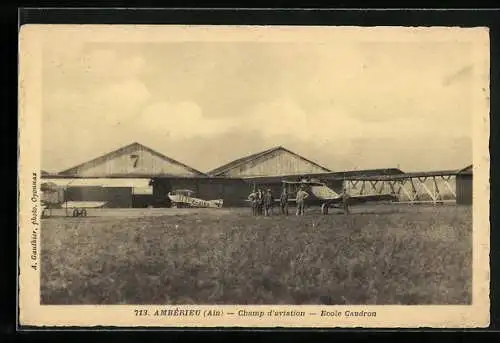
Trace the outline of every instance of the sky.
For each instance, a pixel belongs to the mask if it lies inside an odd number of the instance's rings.
[[[457,41],[433,42],[348,41],[330,42],[197,42],[153,42],[89,43],[76,39],[63,42],[47,39],[43,42],[42,81],[43,87],[42,170],[58,172],[134,142],[139,142],[192,167],[205,172],[239,157],[280,145],[335,171],[358,169],[398,167],[405,171],[457,169],[472,163],[472,100],[471,83],[475,68],[471,44]]]

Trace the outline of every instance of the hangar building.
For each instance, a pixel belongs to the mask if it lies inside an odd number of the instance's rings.
[[[330,172],[330,170],[283,147],[279,146],[243,157],[225,164],[209,172],[204,176],[198,176],[191,178],[158,176],[153,178],[153,184],[158,194],[165,194],[170,190],[187,188],[195,191],[198,197],[208,200],[217,199],[224,199],[224,207],[243,206],[247,205],[246,200],[254,184],[254,178],[272,178],[273,188],[278,189],[281,185],[281,177],[287,175],[306,174],[324,172]]]
[[[242,177],[281,176],[299,174],[306,174],[330,172],[332,171],[287,149],[281,146],[279,146],[263,151],[232,161],[209,172],[207,174],[211,176]]]
[[[83,163],[54,175],[44,177],[44,182],[52,182],[65,188],[65,199],[69,201],[106,201],[108,207],[145,207],[154,205],[161,206],[165,201],[165,197],[156,195],[150,181],[153,176],[166,176],[186,179],[205,176],[205,174],[139,143],[133,143],[89,161]]]
[[[473,193],[473,165],[470,165],[465,168],[459,171],[456,176],[456,200],[457,204],[468,205],[472,205]]]
[[[281,146],[279,146],[228,163],[207,173],[208,175],[217,176],[227,176],[241,178],[246,183],[246,194],[248,194],[252,188],[257,186],[263,189],[269,188],[276,195],[280,193],[283,179],[294,180],[299,180],[304,177],[309,178],[317,178],[325,182],[333,189],[339,193],[342,189],[345,178],[357,176],[358,177],[403,174],[401,170],[395,168],[383,169],[360,170],[344,172],[333,172],[329,169],[317,163],[295,153]]]
[[[270,188],[275,195],[281,193],[282,179],[298,180],[304,177],[319,178],[326,181],[328,185],[337,191],[341,190],[344,178],[351,176],[363,176],[404,174],[400,169],[384,169],[362,170],[347,172],[333,172],[327,168],[317,163],[299,155],[281,146],[269,149],[237,159],[206,173],[208,175],[188,179],[173,177],[155,177],[153,181],[158,194],[166,194],[167,190],[186,188],[194,190],[199,197],[207,200],[223,198],[225,207],[248,206],[247,198],[253,187]]]
[[[180,162],[174,160],[139,143],[133,143],[104,155],[53,175],[42,176],[45,182],[50,181],[65,188],[65,199],[69,201],[106,201],[108,207],[170,207],[167,192],[178,189],[189,189],[194,191],[197,197],[207,200],[224,199],[224,207],[236,207],[248,205],[246,199],[253,187],[271,188],[274,194],[280,194],[283,178],[292,179],[299,179],[305,176],[319,178],[325,181],[335,190],[341,190],[344,178],[354,176],[391,175],[404,173],[398,169],[377,169],[335,173],[324,167],[281,146],[262,151],[227,163],[205,174]]]

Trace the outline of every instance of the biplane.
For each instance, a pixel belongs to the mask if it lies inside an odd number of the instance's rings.
[[[341,194],[337,193],[323,182],[316,180],[303,179],[299,181],[289,181],[283,180],[282,182],[288,189],[288,194],[294,194],[301,188],[309,194],[309,197],[304,201],[309,205],[317,205],[321,206],[321,213],[325,215],[328,214],[328,208],[344,208],[344,204],[345,202],[347,207],[369,202],[388,202],[397,201],[397,197],[392,194],[362,195],[356,195],[352,196],[348,194],[345,188]],[[287,202],[295,202],[295,198],[289,198]]]
[[[41,185],[42,198],[41,202],[42,210],[42,218],[48,217],[52,215],[52,209],[65,209],[65,215],[69,217],[70,213],[73,217],[83,217],[87,216],[87,209],[94,208],[102,208],[107,202],[99,201],[64,201],[64,192],[63,188],[51,182],[46,182]]]
[[[172,203],[172,207],[179,208],[221,208],[223,205],[223,199],[209,200],[205,200],[198,198],[194,197],[195,192],[191,190],[187,189],[179,189],[168,193],[168,197]]]

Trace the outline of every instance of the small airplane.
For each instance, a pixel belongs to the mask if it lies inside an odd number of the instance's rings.
[[[209,200],[205,200],[194,197],[195,192],[191,190],[187,189],[180,189],[168,193],[168,197],[172,203],[172,207],[179,208],[221,208],[223,205],[223,199]]]
[[[69,216],[69,210],[72,210],[71,213],[73,217],[83,217],[87,216],[87,209],[92,208],[101,208],[107,203],[103,201],[63,201],[64,195],[63,188],[51,182],[46,182],[41,185],[42,198],[41,202],[42,210],[42,218],[51,217],[53,209],[65,209],[66,216]]]
[[[313,180],[303,179],[299,181],[281,181],[285,185],[289,185],[289,191],[291,186],[296,188],[290,193],[294,193],[301,187],[310,195],[305,201],[309,204],[317,204],[321,206],[321,213],[325,215],[328,214],[328,208],[343,208],[345,201],[348,211],[348,206],[369,202],[386,201],[397,201],[397,197],[391,194],[369,195],[360,195],[350,196],[344,188],[343,193],[339,194],[333,190],[324,183],[318,180]],[[288,199],[289,202],[296,202],[296,199]]]

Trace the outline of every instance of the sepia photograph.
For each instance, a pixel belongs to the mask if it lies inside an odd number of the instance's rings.
[[[21,30],[20,79],[20,225],[21,315],[32,323],[59,325],[88,324],[96,325],[271,326],[484,326],[489,324],[489,46],[487,28],[233,27],[32,25]],[[74,306],[83,307],[80,316],[71,313]]]

